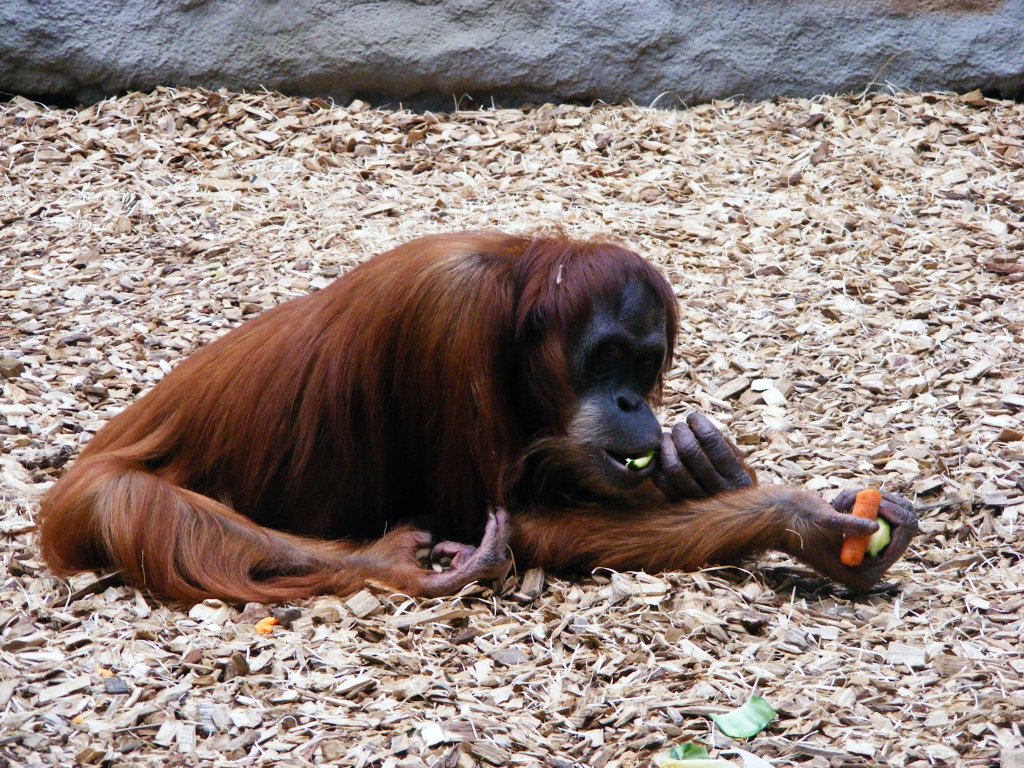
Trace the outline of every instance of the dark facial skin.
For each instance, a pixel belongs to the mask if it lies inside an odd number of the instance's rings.
[[[700,499],[719,493],[750,487],[756,482],[737,448],[704,415],[693,412],[664,434],[647,402],[667,353],[665,312],[654,292],[642,282],[633,282],[616,299],[595,301],[593,313],[571,351],[572,383],[579,400],[567,434],[571,446],[559,446],[562,457],[570,457],[577,474],[587,488],[603,488],[613,493],[634,488],[650,477],[669,500]],[[641,468],[627,466],[627,459],[642,459],[654,452],[653,461]]]
[[[667,351],[665,312],[654,292],[642,282],[633,282],[614,300],[603,299],[595,302],[592,315],[572,350],[571,380],[578,397],[578,406],[569,426],[569,435],[596,478],[613,488],[634,488],[654,472],[656,464],[653,460],[642,469],[628,469],[627,459],[641,459],[661,449],[662,430],[647,400],[654,387]]]

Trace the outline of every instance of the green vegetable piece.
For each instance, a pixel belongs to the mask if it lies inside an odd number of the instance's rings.
[[[654,456],[654,451],[638,458],[627,458],[625,462],[625,466],[632,471],[638,471],[648,467]]]
[[[883,550],[887,547],[891,540],[891,526],[887,521],[880,517],[875,520],[879,526],[878,530],[869,537],[866,553],[872,557],[878,557]]]
[[[705,758],[709,758],[709,753],[706,747],[702,745],[693,743],[686,743],[670,749],[669,758],[677,760],[691,760]]]
[[[744,705],[729,713],[722,715],[712,715],[712,719],[723,734],[732,738],[750,738],[755,736],[765,729],[778,714],[762,697],[754,695]]]

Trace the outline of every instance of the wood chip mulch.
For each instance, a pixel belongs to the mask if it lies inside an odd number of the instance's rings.
[[[779,766],[1023,766],[1024,753],[1024,106],[968,95],[906,94],[752,103],[721,102],[678,111],[606,106],[420,114],[280,96],[164,89],[103,102],[80,111],[50,111],[18,98],[0,108],[0,766],[97,765],[594,766],[649,766],[655,753],[690,740],[729,747],[708,718],[760,693],[781,714],[743,748]],[[357,262],[417,234],[492,226],[517,232],[554,224],[575,235],[612,234],[659,262],[675,284],[682,312],[682,359],[670,380],[666,420],[699,406],[735,434],[766,482],[802,483],[829,496],[844,486],[878,484],[916,499],[924,532],[892,574],[893,588],[855,600],[778,555],[750,567],[655,575],[601,572],[575,583],[531,571],[447,600],[419,601],[366,591],[350,599],[322,598],[291,606],[168,605],[95,573],[63,581],[49,575],[33,546],[38,497],[101,426],[195,348],[267,307],[320,288]],[[270,634],[256,634],[255,623],[273,612],[280,622]]]

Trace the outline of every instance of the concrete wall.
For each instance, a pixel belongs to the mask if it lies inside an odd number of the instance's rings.
[[[739,95],[748,99],[858,91],[873,83],[911,89],[969,90],[978,87],[999,95],[1017,97],[1024,84],[1024,0],[745,0],[447,0],[1,0],[0,5],[0,90],[53,100],[86,102],[120,91],[164,85],[278,89],[287,93],[369,99],[373,102],[451,108],[454,95],[507,104],[525,100],[599,99],[665,105]]]

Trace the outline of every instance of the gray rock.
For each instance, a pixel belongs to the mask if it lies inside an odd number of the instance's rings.
[[[111,695],[128,694],[131,690],[130,686],[122,679],[116,676],[104,679],[104,692]]]
[[[448,109],[465,94],[485,105],[529,100],[598,99],[667,106],[736,95],[749,99],[859,91],[872,84],[914,89],[970,90],[978,87],[1005,97],[1020,97],[1024,76],[1024,0],[654,0],[599,0],[512,2],[505,0],[353,0],[330,3],[317,0],[4,0],[0,7],[0,90],[46,99],[85,102],[128,89],[148,90],[157,85],[275,89],[294,94],[330,96],[344,102],[356,96],[375,102]]]

